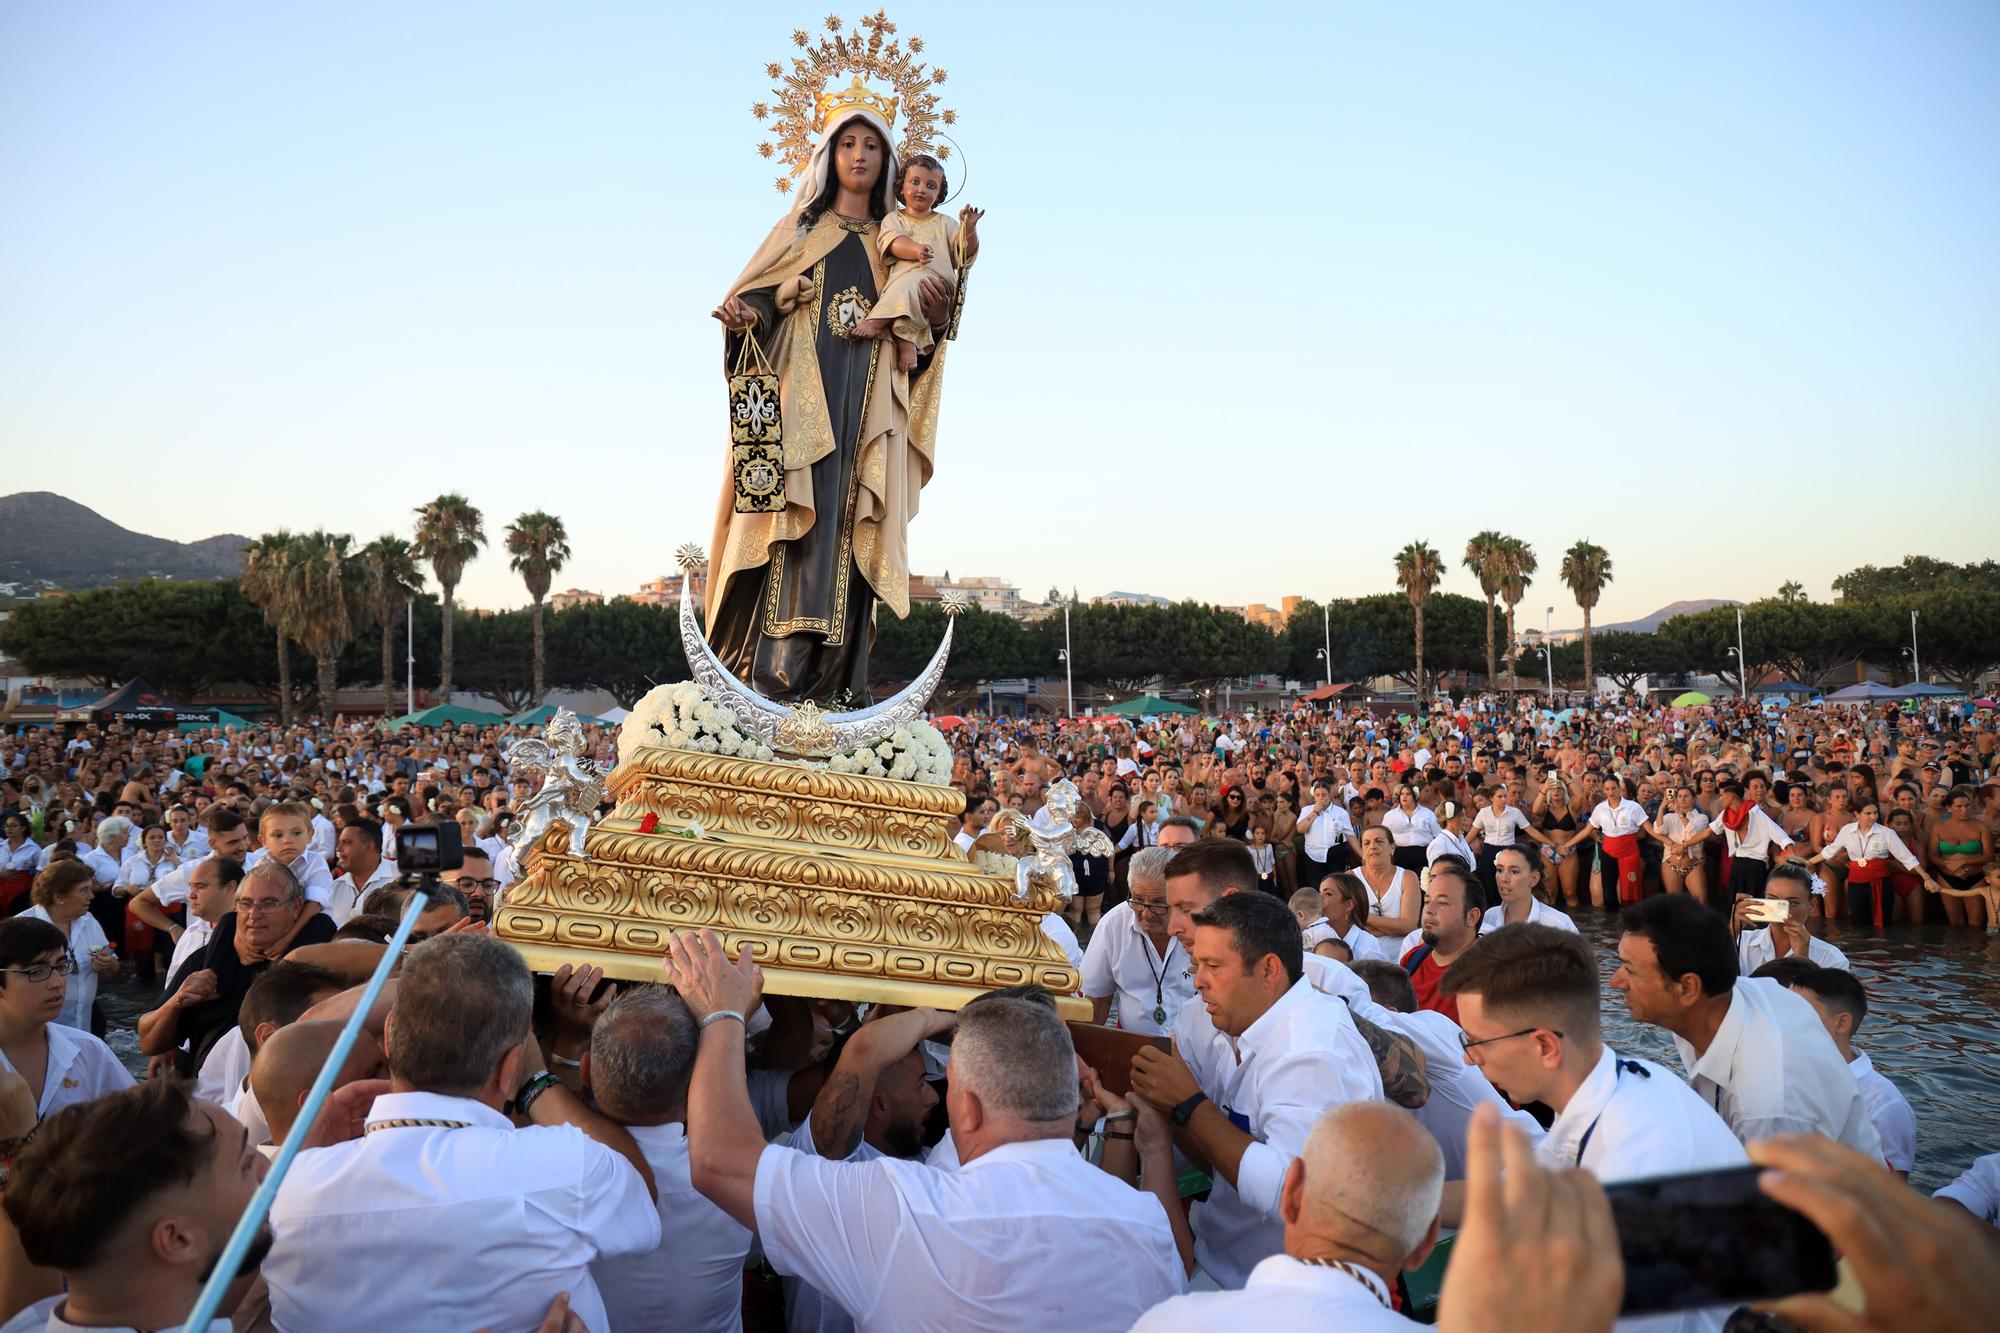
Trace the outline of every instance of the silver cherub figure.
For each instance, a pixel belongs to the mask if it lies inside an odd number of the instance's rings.
[[[510,771],[539,770],[545,773],[539,790],[519,808],[520,822],[509,842],[516,865],[558,820],[568,827],[570,854],[585,858],[585,835],[606,795],[605,779],[610,768],[583,756],[584,740],[582,725],[573,711],[559,707],[540,738],[526,737],[513,741],[505,752]]]
[[[1070,857],[1076,853],[1112,857],[1117,851],[1106,834],[1092,824],[1079,828],[1073,822],[1082,805],[1079,790],[1066,778],[1046,788],[1043,807],[1033,820],[1010,808],[1003,808],[995,817],[988,830],[1019,829],[1032,845],[1034,851],[1018,860],[1016,901],[1025,902],[1035,888],[1050,890],[1064,903],[1075,895],[1077,886]]]

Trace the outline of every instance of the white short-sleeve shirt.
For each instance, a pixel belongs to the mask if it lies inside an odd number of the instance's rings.
[[[628,1127],[654,1174],[661,1231],[661,1243],[651,1252],[602,1258],[590,1266],[613,1329],[675,1329],[698,1333],[737,1333],[741,1328],[742,1272],[754,1235],[694,1189],[684,1123]]]
[[[860,1330],[936,1329],[1037,1332],[1073,1325],[1077,1310],[1075,1285],[1050,1278],[1088,1257],[1091,1320],[1097,1328],[1124,1328],[1153,1306],[1186,1288],[1167,1216],[1156,1198],[1117,1181],[1083,1159],[1064,1138],[1002,1144],[951,1172],[897,1159],[833,1162],[772,1144],[759,1159],[754,1188],[756,1228],[773,1268],[806,1279],[851,1312]]]
[[[1913,1169],[1916,1153],[1916,1122],[1914,1112],[1905,1096],[1890,1080],[1875,1069],[1869,1056],[1864,1052],[1857,1052],[1848,1065],[1859,1086],[1871,1120],[1882,1143],[1883,1159],[1890,1168],[1907,1174]]]
[[[1749,977],[1760,967],[1778,958],[1773,938],[1774,927],[1767,927],[1739,935],[1739,976]],[[1819,967],[1851,970],[1849,959],[1836,945],[1808,934],[1808,961]]]
[[[1497,816],[1488,805],[1474,815],[1474,824],[1486,846],[1496,848],[1516,845],[1516,834],[1528,831],[1532,826],[1527,817],[1516,807],[1507,806]]]
[[[1352,1272],[1306,1263],[1282,1253],[1265,1259],[1251,1272],[1244,1288],[1238,1291],[1200,1292],[1176,1297],[1151,1310],[1134,1325],[1131,1333],[1240,1333],[1244,1330],[1340,1330],[1344,1333],[1401,1333],[1426,1327],[1388,1308],[1387,1284],[1375,1273],[1357,1268]]]
[[[1526,922],[1576,933],[1580,933],[1572,918],[1566,913],[1534,898]],[[1496,930],[1505,924],[1505,907],[1503,903],[1487,909],[1482,917],[1479,932],[1483,935]]]
[[[106,1044],[86,1031],[50,1022],[46,1029],[49,1050],[43,1088],[37,1107],[38,1117],[45,1119],[58,1110],[133,1086],[135,1081]],[[12,1072],[18,1072],[2,1051],[0,1065]]]
[[[1141,926],[1128,900],[1104,913],[1083,954],[1082,994],[1093,999],[1114,996],[1117,1024],[1121,1029],[1157,1035],[1168,1033],[1175,1014],[1195,995],[1186,958],[1177,940],[1170,936],[1165,951],[1158,950]],[[1156,1011],[1166,1016],[1156,1020]]]
[[[2000,1224],[2000,1152],[1977,1158],[1968,1169],[1948,1185],[1936,1191],[1933,1197],[1953,1200],[1990,1225]]]

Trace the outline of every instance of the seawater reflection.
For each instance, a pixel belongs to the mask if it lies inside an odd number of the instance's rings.
[[[2000,936],[1969,928],[1932,925],[1883,931],[1829,923],[1815,931],[1843,950],[1869,995],[1870,1011],[1855,1044],[1909,1099],[1917,1119],[1918,1151],[1911,1182],[1927,1193],[1953,1180],[1977,1157],[2000,1150]],[[1584,913],[1577,924],[1601,944],[1606,1039],[1615,1047],[1681,1070],[1671,1038],[1661,1029],[1632,1022],[1622,996],[1607,985],[1616,964],[1615,938],[1604,923]]]

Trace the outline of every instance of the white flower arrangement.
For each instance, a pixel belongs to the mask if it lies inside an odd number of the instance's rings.
[[[938,728],[920,721],[895,728],[886,739],[876,744],[833,756],[827,764],[829,771],[935,785],[946,785],[951,781],[952,755],[949,743]]]
[[[719,705],[695,682],[658,686],[640,700],[619,730],[618,761],[626,764],[638,748],[649,745],[768,761],[776,757],[770,747],[738,728],[731,714]],[[952,750],[943,733],[926,722],[897,727],[886,740],[829,758],[828,771],[946,786],[951,780]]]
[[[772,750],[736,727],[732,716],[714,702],[698,684],[689,681],[656,687],[640,700],[620,728],[618,743],[619,762],[624,764],[639,747],[648,745],[765,760],[774,758]]]

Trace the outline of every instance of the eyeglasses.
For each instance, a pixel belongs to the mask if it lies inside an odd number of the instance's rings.
[[[499,887],[500,881],[495,878],[476,879],[462,877],[452,882],[461,889],[470,888],[478,889],[489,892]]]
[[[268,914],[292,905],[297,899],[271,899],[249,900],[238,898],[234,904],[236,911],[245,914]]]
[[[1128,900],[1135,914],[1155,917],[1167,915],[1171,911],[1170,904],[1164,901],[1151,901],[1132,897]]]
[[[8,973],[20,975],[31,983],[44,983],[57,974],[68,976],[79,971],[77,961],[69,956],[56,963],[38,963],[24,967],[0,969]]]
[[[1478,1047],[1546,1030],[1552,1032],[1559,1040],[1565,1035],[1559,1030],[1545,1028],[1536,1026],[1485,1039],[1473,1040],[1468,1039],[1467,1034],[1461,1030],[1459,1034],[1460,1043],[1463,1049],[1468,1052]]]

